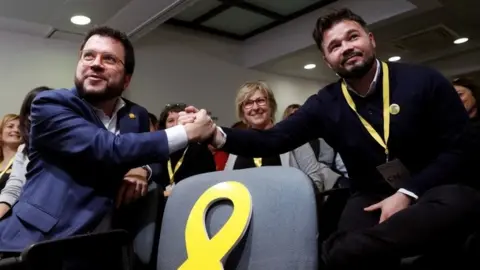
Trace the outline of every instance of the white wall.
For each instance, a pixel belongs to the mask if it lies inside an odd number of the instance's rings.
[[[167,103],[183,102],[211,110],[219,119],[220,124],[229,125],[235,121],[234,110],[235,91],[246,80],[266,80],[274,90],[279,106],[279,117],[285,107],[292,103],[301,103],[311,94],[316,92],[322,85],[318,82],[273,75],[243,68],[235,64],[239,47],[237,43],[174,32],[169,27],[154,32],[135,44],[136,49],[137,65],[131,86],[124,96],[144,106],[157,116]],[[36,37],[0,32],[0,75],[0,115],[11,112],[18,113],[22,101],[26,93],[33,88],[40,85],[69,88],[73,86],[73,79],[79,44],[56,40],[48,40]]]
[[[306,98],[320,89],[323,84],[319,82],[274,75],[244,68],[234,63],[239,44],[229,43],[211,38],[206,39],[199,36],[186,35],[177,31],[172,32],[170,28],[163,28],[153,32],[136,44],[138,63],[130,90],[126,95],[131,99],[143,105],[152,112],[158,115],[167,103],[182,102],[210,110],[215,116],[219,117],[219,124],[229,125],[236,121],[234,111],[234,102],[236,91],[241,84],[248,80],[264,80],[268,82],[274,91],[279,105],[278,119],[286,106],[292,103],[303,103]]]
[[[56,40],[50,40],[24,35],[0,32],[0,117],[7,113],[18,113],[25,94],[33,88],[38,86],[45,85],[53,87],[71,87],[73,83],[74,70],[77,58],[78,44],[69,43]]]

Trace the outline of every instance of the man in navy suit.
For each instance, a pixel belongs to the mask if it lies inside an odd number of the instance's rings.
[[[469,128],[467,115],[452,85],[439,73],[428,68],[398,63],[383,63],[375,57],[375,40],[362,18],[345,8],[318,19],[314,32],[314,38],[326,62],[341,78],[310,97],[296,113],[267,131],[225,129],[217,131],[213,143],[228,152],[248,157],[266,157],[289,151],[313,139],[321,137],[341,154],[352,181],[352,194],[343,211],[336,233],[323,246],[323,258],[328,269],[397,269],[401,258],[430,253],[436,255],[434,259],[442,266],[442,259],[452,259],[455,264],[461,263],[453,253],[460,249],[459,243],[465,242],[468,236],[480,227],[480,194],[470,186],[477,181],[465,162],[468,157],[464,135]],[[195,121],[195,108],[191,107],[178,120],[183,123]],[[253,103],[252,116],[260,105],[253,100],[247,100]]]
[[[108,220],[108,216],[115,207],[115,199],[119,203],[127,203],[145,192],[147,174],[149,169],[144,167],[145,164],[163,162],[169,158],[169,154],[185,147],[188,141],[197,141],[214,132],[215,126],[204,110],[202,123],[188,126],[178,126],[161,131],[149,132],[148,114],[145,109],[121,98],[123,92],[129,84],[134,70],[135,61],[133,47],[125,34],[107,27],[98,27],[89,32],[81,46],[75,77],[75,88],[70,90],[63,89],[50,91],[38,95],[32,105],[31,145],[26,185],[17,203],[13,206],[11,215],[0,222],[0,253],[19,252],[33,243],[48,239],[55,239],[98,230],[103,221]]]

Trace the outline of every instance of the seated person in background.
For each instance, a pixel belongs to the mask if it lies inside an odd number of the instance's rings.
[[[342,182],[338,185],[348,185],[348,174],[345,166],[341,157],[331,146],[326,143],[324,139],[320,138],[309,141],[309,143],[313,150],[318,160],[322,166],[327,166],[329,169],[326,168],[322,170],[325,175],[325,190],[328,190],[334,187],[337,182]],[[294,113],[299,109],[301,105],[297,104],[290,104],[285,110],[283,114],[283,121],[288,117]]]
[[[10,209],[16,203],[26,181],[26,174],[28,162],[29,135],[30,125],[30,118],[31,103],[38,93],[52,89],[48,87],[42,86],[43,87],[38,87],[30,91],[26,96],[21,106],[19,118],[19,132],[21,136],[21,140],[24,144],[19,146],[12,165],[11,173],[6,183],[5,187],[1,190],[0,197],[0,218],[2,218]]]
[[[470,131],[468,134],[468,139],[465,139],[466,142],[472,141],[474,142],[473,147],[469,145],[465,145],[466,150],[469,151],[471,157],[469,161],[471,165],[470,166],[474,168],[480,164],[480,119],[478,111],[478,101],[480,98],[480,87],[476,85],[473,81],[467,78],[458,78],[454,79],[452,83],[462,101],[465,108],[469,116],[472,126]],[[476,184],[480,189],[480,183]],[[480,180],[477,178],[478,183]],[[476,177],[480,178],[480,175]]]
[[[148,113],[149,119],[149,127],[151,132],[158,130],[158,121],[155,115],[151,113]]]
[[[170,154],[185,147],[188,141],[195,141],[208,138],[214,131],[215,125],[203,110],[200,115],[201,123],[188,126],[179,126],[161,131],[149,132],[148,113],[146,109],[121,98],[122,94],[129,84],[134,71],[135,61],[133,46],[125,34],[108,27],[96,27],[88,32],[81,46],[75,76],[75,88],[69,90],[63,89],[40,92],[32,103],[29,156],[29,161],[26,184],[17,202],[12,209],[12,214],[0,221],[0,253],[4,256],[12,256],[16,252],[20,252],[33,243],[108,229],[109,214],[115,210],[115,197],[120,194],[118,202],[127,202],[145,194],[147,186],[148,170],[144,164],[166,161]]]
[[[19,129],[19,116],[15,114],[6,114],[3,118],[0,124],[0,148],[0,190],[4,188],[8,179],[10,175],[14,158],[18,148],[22,142]]]
[[[453,80],[453,85],[457,92],[469,116],[472,121],[478,121],[479,116],[478,113],[478,108],[477,103],[480,97],[480,90],[479,86],[475,85],[474,82],[469,79],[465,78],[458,78]]]
[[[230,127],[233,129],[247,129],[248,127],[244,122],[240,121],[239,121],[235,123]]]
[[[215,171],[216,169],[215,162],[213,156],[208,148],[207,144],[190,143],[185,147],[170,154],[168,161],[162,163],[162,171],[159,179],[161,184],[165,189],[164,194],[166,197],[170,195],[174,186],[179,182],[186,178],[199,174]],[[169,104],[163,110],[159,118],[159,129],[162,130],[177,126],[178,122],[179,112],[184,111],[187,106],[184,104]]]
[[[338,225],[338,231],[324,242],[321,257],[326,269],[398,269],[402,258],[426,254],[431,264],[456,265],[451,269],[462,269],[460,256],[455,256],[470,236],[480,228],[480,194],[471,184],[479,180],[473,169],[465,160],[470,154],[463,149],[471,147],[472,143],[465,136],[470,127],[469,118],[454,88],[448,80],[438,72],[427,67],[402,63],[382,62],[376,58],[374,35],[369,30],[365,21],[348,9],[341,9],[322,16],[317,21],[313,32],[314,39],[327,64],[341,78],[336,82],[328,85],[309,98],[296,113],[267,130],[238,130],[226,128],[218,129],[211,144],[218,148],[247,157],[270,156],[289,151],[313,139],[322,137],[341,154],[348,170],[353,192],[344,209]],[[194,123],[197,116],[195,107],[188,107],[178,121],[183,124]],[[428,269],[445,269],[434,266]]]
[[[261,81],[248,82],[241,86],[238,92],[235,100],[237,117],[251,129],[262,130],[266,130],[272,128],[275,124],[275,115],[277,108],[277,103],[274,95],[272,91],[266,83]],[[318,190],[323,192],[325,179],[322,170],[329,168],[320,165],[310,145],[307,143],[291,151],[279,155],[263,156],[252,158],[230,154],[224,170],[230,170],[241,169],[265,166],[285,166],[298,168],[311,178]]]
[[[213,156],[217,171],[221,171],[224,170],[229,154],[225,152],[217,149],[211,145],[209,143],[208,148]]]
[[[225,169],[226,163],[228,159],[229,155],[229,154],[224,151],[217,149],[210,144],[209,145],[209,149],[213,155],[215,160],[216,166],[217,171],[221,171]],[[231,128],[235,128],[244,129],[248,127],[242,121],[238,121],[231,126]]]

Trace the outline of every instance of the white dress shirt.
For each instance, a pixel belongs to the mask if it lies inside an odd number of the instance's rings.
[[[118,98],[116,103],[111,117],[105,114],[103,110],[93,107],[94,110],[96,114],[104,125],[107,130],[116,135],[120,135],[120,130],[117,124],[117,116],[119,111],[126,105],[125,101],[121,98]],[[147,171],[147,180],[150,180],[152,173],[150,166],[146,165],[142,167]]]

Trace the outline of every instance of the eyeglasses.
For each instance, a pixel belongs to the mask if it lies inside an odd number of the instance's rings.
[[[255,103],[259,106],[265,106],[267,102],[267,99],[265,98],[258,98],[254,100],[248,100],[243,103],[244,108],[249,109],[253,107]]]
[[[184,108],[188,106],[184,103],[175,103],[173,104],[167,104],[165,105],[165,109],[175,108],[179,107],[183,107]]]
[[[82,50],[80,53],[80,57],[81,61],[85,63],[90,64],[96,60],[98,56],[100,56],[100,60],[102,64],[110,66],[116,66],[120,63],[123,65],[125,65],[123,61],[121,60],[116,56],[110,53],[103,53],[97,52],[93,50]]]

